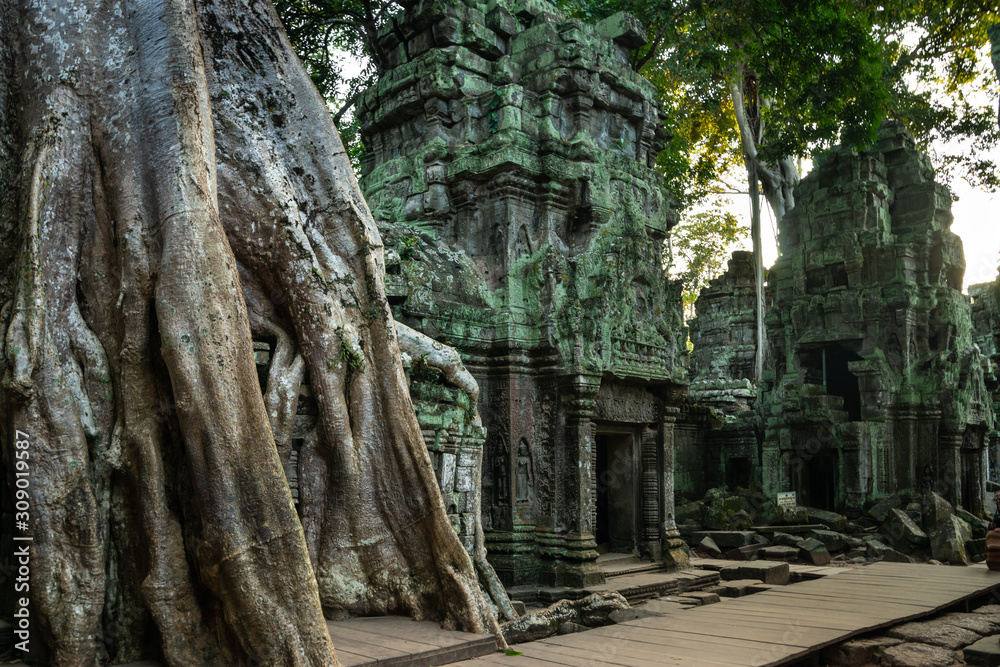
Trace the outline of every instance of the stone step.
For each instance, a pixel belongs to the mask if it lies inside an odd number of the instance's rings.
[[[983,638],[963,649],[964,658],[967,665],[974,665],[980,667],[1000,667],[1000,636],[992,635]]]
[[[764,583],[784,585],[790,582],[790,570],[788,562],[781,562],[758,560],[744,563],[735,563],[722,568],[720,575],[723,580],[755,579]]]
[[[607,568],[602,565],[602,570],[606,579],[610,579],[628,575],[649,572],[665,571],[665,567],[662,563],[648,562],[640,562],[629,565],[614,563],[611,566],[619,565],[619,569],[615,569]]]

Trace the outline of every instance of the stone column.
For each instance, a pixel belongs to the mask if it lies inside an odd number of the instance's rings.
[[[641,519],[641,549],[644,555],[649,555],[654,562],[662,557],[662,544],[660,540],[660,477],[657,467],[658,454],[657,449],[658,433],[656,428],[643,428],[640,448],[641,466],[642,503],[641,508],[642,515]]]
[[[550,584],[579,587],[603,583],[604,577],[596,563],[598,555],[594,533],[596,506],[596,459],[595,426],[592,420],[595,413],[595,398],[600,385],[601,376],[578,374],[565,377],[562,383],[562,411],[565,419],[563,464],[560,470],[563,508],[559,513],[569,525],[556,527],[556,534],[539,535],[540,553],[555,559]]]
[[[690,551],[681,538],[675,522],[674,471],[674,444],[673,431],[679,408],[666,407],[661,425],[660,474],[661,485],[660,494],[660,539],[663,551],[663,560],[666,565],[679,569],[690,566]]]
[[[939,457],[937,475],[933,489],[954,506],[962,505],[962,463],[961,450],[963,438],[961,434],[947,433],[939,433]]]

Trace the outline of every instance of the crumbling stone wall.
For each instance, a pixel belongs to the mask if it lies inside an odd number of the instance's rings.
[[[482,389],[480,409],[487,430],[482,481],[490,558],[505,583],[589,584],[602,579],[596,564],[598,540],[659,557],[679,543],[673,528],[673,421],[687,380],[680,361],[682,321],[678,286],[663,281],[661,246],[676,217],[653,166],[666,134],[654,87],[629,68],[628,51],[644,41],[642,26],[622,14],[594,25],[564,18],[551,4],[537,0],[492,3],[426,2],[412,4],[379,35],[392,69],[360,100],[359,111],[366,150],[362,184],[387,248],[387,289],[398,320],[457,348]],[[638,499],[624,514],[622,534],[606,537],[609,488]],[[628,464],[612,465],[606,460],[612,448]]]
[[[702,497],[710,488],[724,486],[733,489],[760,481],[760,464],[757,439],[758,419],[755,411],[757,391],[754,381],[755,325],[755,291],[752,252],[737,251],[732,254],[726,271],[701,291],[695,305],[696,317],[688,323],[693,350],[690,356],[689,369],[691,384],[688,399],[678,418],[678,436],[676,443],[678,462],[677,492],[691,498]],[[712,411],[712,418],[701,415],[706,411]]]
[[[690,360],[691,393],[693,398],[732,410],[741,410],[744,406],[752,404],[756,397],[756,391],[751,385],[754,376],[755,330],[755,285],[752,253],[748,251],[735,251],[728,263],[727,271],[710,282],[709,286],[702,289],[695,303],[696,317],[689,322],[690,337],[693,347]]]
[[[971,308],[974,341],[986,359],[988,368],[984,375],[986,386],[991,398],[993,415],[1000,414],[1000,349],[997,344],[997,339],[1000,332],[1000,311],[997,307],[998,283],[994,282],[969,285],[968,292],[973,304]],[[994,419],[994,428],[987,433],[988,452],[987,485],[987,494],[1000,490],[1000,425]]]
[[[770,272],[768,287],[773,304],[766,319],[770,347],[762,401],[766,432],[763,448],[764,491],[799,490],[801,501],[821,508],[855,510],[874,498],[893,493],[914,497],[931,489],[974,513],[983,509],[986,434],[993,428],[990,400],[984,381],[984,357],[973,342],[969,300],[961,291],[965,263],[960,239],[948,229],[952,221],[949,189],[935,181],[933,167],[900,124],[890,123],[881,128],[876,148],[866,154],[840,148],[821,161],[796,189],[797,205],[779,227],[780,258]]]

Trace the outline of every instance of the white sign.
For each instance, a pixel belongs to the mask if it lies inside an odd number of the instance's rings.
[[[793,507],[797,505],[796,492],[779,492],[777,495],[777,503],[779,507]]]

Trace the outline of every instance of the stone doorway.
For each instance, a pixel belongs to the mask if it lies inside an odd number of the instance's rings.
[[[799,504],[819,509],[834,511],[836,507],[838,480],[838,455],[836,451],[821,451],[808,459],[804,458],[792,461],[792,480]]]
[[[725,470],[726,484],[729,489],[733,491],[738,488],[749,488],[752,481],[752,463],[750,457],[729,457],[725,463]]]
[[[596,475],[596,540],[600,549],[617,553],[633,553],[637,548],[638,525],[636,473],[636,437],[632,431],[599,431],[596,435],[597,464]]]
[[[857,376],[850,372],[848,365],[850,362],[863,360],[860,355],[839,345],[833,345],[825,349],[825,361],[827,394],[842,397],[844,402],[843,408],[848,414],[849,421],[861,421],[861,396]]]

